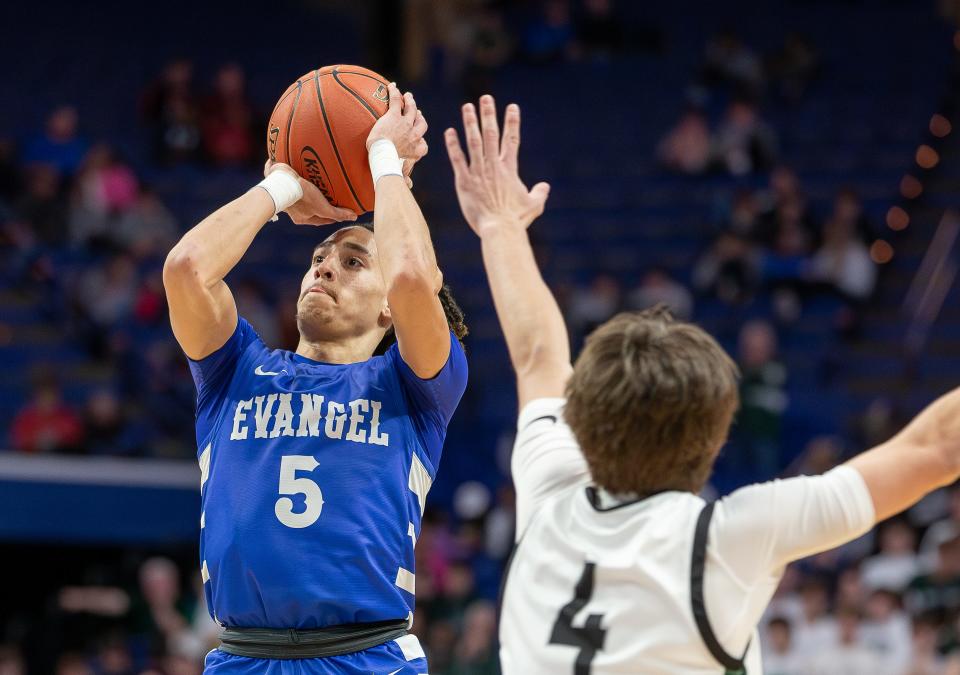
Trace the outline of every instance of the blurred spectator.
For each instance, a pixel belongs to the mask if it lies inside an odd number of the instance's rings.
[[[956,671],[947,671],[948,662],[939,649],[940,620],[929,614],[914,617],[912,628],[911,661],[910,666],[902,671],[904,675],[956,675]]]
[[[704,83],[709,89],[727,85],[738,95],[754,97],[759,94],[763,84],[763,71],[760,59],[753,51],[744,44],[738,35],[731,31],[724,31],[711,38],[706,45],[702,77]]]
[[[76,178],[70,209],[70,235],[74,244],[95,249],[110,251],[118,248],[113,225],[116,217],[133,207],[138,198],[138,185],[136,177],[130,168],[118,161],[110,147],[100,143],[90,150]]]
[[[590,333],[596,327],[610,318],[620,309],[622,292],[619,282],[612,276],[605,274],[596,275],[587,288],[579,287],[573,289],[565,315],[571,327],[571,333],[575,336],[584,336]]]
[[[484,537],[486,554],[494,559],[505,560],[510,553],[514,542],[515,524],[515,495],[512,485],[505,484],[498,487],[496,504],[486,516]]]
[[[452,662],[449,667],[439,672],[445,675],[498,675],[499,671],[496,644],[497,619],[495,606],[490,602],[481,600],[473,603],[466,610],[460,639],[455,646]]]
[[[911,654],[911,632],[910,617],[902,609],[900,596],[892,591],[876,590],[870,596],[866,604],[866,617],[861,627],[860,633],[863,644],[882,657],[887,667],[894,672],[901,672],[909,665]]]
[[[92,661],[96,675],[133,675],[138,672],[134,667],[133,658],[124,635],[115,633],[100,641],[95,658]]]
[[[808,665],[804,672],[808,675],[877,675],[885,672],[886,665],[880,655],[872,651],[861,642],[859,635],[861,618],[858,612],[852,609],[843,609],[837,612],[838,640],[833,646],[827,646],[817,651],[808,653]]]
[[[838,637],[837,623],[829,613],[830,607],[828,589],[823,580],[811,577],[803,581],[800,590],[800,605],[799,612],[792,622],[794,641],[797,652],[805,657],[836,645]]]
[[[806,37],[797,33],[789,33],[785,38],[782,46],[768,61],[767,74],[775,92],[779,97],[789,102],[798,102],[805,94],[821,72],[821,60],[818,51]]]
[[[486,6],[477,8],[477,14],[469,29],[470,35],[463,68],[463,80],[465,93],[468,99],[475,100],[492,89],[494,84],[494,75],[507,61],[513,53],[513,40],[507,29],[502,11],[494,6]]]
[[[940,545],[960,537],[960,484],[955,484],[949,488],[949,512],[946,518],[936,521],[928,527],[921,541],[919,553],[921,566],[924,571],[931,571],[936,568]]]
[[[60,656],[56,664],[55,675],[95,675],[94,671],[90,668],[82,654],[78,653],[68,652]]]
[[[0,643],[0,675],[26,675],[26,670],[23,658],[18,648],[14,645]]]
[[[691,293],[681,284],[670,277],[666,270],[659,268],[652,268],[643,277],[639,286],[627,295],[626,308],[634,310],[643,310],[662,303],[667,306],[676,318],[689,321],[693,314],[693,299]]]
[[[188,59],[179,59],[169,63],[159,78],[147,88],[143,95],[141,106],[145,120],[151,129],[155,157],[161,164],[166,164],[196,159],[201,141],[198,106],[193,87],[193,65]]]
[[[771,478],[780,468],[780,449],[781,419],[788,402],[786,391],[787,370],[777,358],[777,337],[772,325],[759,319],[745,323],[739,335],[739,363],[741,370],[740,398],[741,404],[734,429],[738,448],[743,454],[740,462],[744,471],[753,472],[754,477]]]
[[[706,171],[711,159],[711,138],[705,115],[700,110],[692,109],[684,113],[673,128],[662,138],[657,147],[657,155],[661,164],[669,170],[688,175],[699,175]]]
[[[131,455],[140,454],[146,442],[144,429],[140,425],[129,420],[126,411],[118,398],[112,391],[101,389],[90,394],[84,407],[83,421],[84,425],[85,449],[89,454],[108,455]]]
[[[858,446],[863,449],[870,448],[887,441],[904,426],[902,414],[896,405],[889,398],[880,396],[871,401],[856,423],[855,435]]]
[[[101,267],[87,268],[79,277],[75,296],[79,329],[82,338],[91,354],[98,358],[105,358],[109,347],[110,331],[123,323],[131,316],[138,288],[137,269],[134,260],[127,254],[118,254],[105,261]]]
[[[832,208],[831,219],[851,226],[857,238],[864,242],[870,242],[875,236],[873,225],[865,212],[861,198],[856,190],[848,186],[838,190],[835,196]]]
[[[608,59],[623,49],[625,42],[625,37],[623,29],[623,19],[616,14],[613,0],[584,0],[581,12],[577,15],[576,26],[577,46],[583,56],[592,60]]]
[[[15,450],[30,453],[63,452],[75,452],[80,448],[83,438],[83,429],[81,420],[72,407],[63,402],[61,392],[60,384],[52,369],[42,367],[34,373],[31,384],[32,388],[31,400],[17,412],[11,424],[11,441]]]
[[[811,271],[814,280],[832,285],[845,298],[855,301],[864,301],[872,292],[876,281],[877,271],[866,246],[856,237],[855,224],[845,220],[829,220],[824,227],[823,244],[811,259]]]
[[[884,589],[899,592],[903,591],[919,572],[919,563],[915,550],[916,542],[914,530],[903,519],[892,519],[882,525],[879,532],[880,552],[864,561],[862,568],[863,585],[870,590]]]
[[[142,188],[135,203],[121,215],[112,227],[111,237],[121,247],[139,259],[157,259],[166,254],[176,241],[179,234],[179,229],[176,219],[154,192],[148,188]]]
[[[735,100],[728,107],[724,118],[716,134],[713,152],[716,161],[722,169],[733,175],[738,176],[768,170],[776,160],[777,152],[777,138],[772,128],[762,121],[754,104],[745,100]]]
[[[133,311],[135,317],[140,324],[166,328],[163,325],[166,320],[166,298],[162,280],[162,273],[160,269],[155,269],[147,274],[137,294]]]
[[[172,638],[169,648],[172,654],[196,663],[202,663],[205,656],[210,650],[217,647],[222,629],[211,617],[207,609],[201,574],[197,571],[193,578],[193,594],[198,600],[195,606],[192,619],[185,629]]]
[[[722,223],[723,227],[731,233],[744,238],[756,238],[760,215],[758,199],[753,191],[749,189],[739,189],[735,193],[728,212],[723,216]]]
[[[782,617],[774,617],[768,622],[766,632],[767,641],[763,654],[764,671],[769,675],[804,675],[801,656],[795,648],[792,639],[790,622]]]
[[[693,284],[699,292],[712,295],[726,304],[739,304],[748,302],[753,296],[757,286],[757,268],[752,248],[748,241],[741,237],[731,233],[724,233],[719,236],[708,251],[699,258],[693,270]]]
[[[789,206],[800,210],[799,218],[805,229],[813,235],[816,231],[816,225],[807,207],[807,201],[802,189],[800,180],[795,171],[785,165],[779,165],[770,172],[768,187],[757,195],[757,206],[759,213],[759,241],[771,246],[775,238],[776,226],[783,209]]]
[[[817,436],[809,441],[800,455],[795,462],[795,471],[790,471],[791,475],[821,475],[838,465],[843,457],[843,447],[840,439],[834,436]]]
[[[569,0],[543,0],[541,10],[529,23],[524,32],[522,46],[524,56],[531,62],[541,64],[555,63],[569,57],[574,43],[574,31]]]
[[[61,193],[61,176],[54,167],[43,164],[36,164],[28,167],[26,174],[26,191],[15,207],[15,211],[29,226],[33,234],[40,243],[50,246],[62,245],[67,240],[67,212],[66,203]]]
[[[23,162],[28,165],[40,164],[50,167],[58,175],[70,176],[78,169],[86,153],[87,142],[78,135],[79,118],[76,108],[68,105],[56,108],[47,118],[44,132],[27,142],[23,151]]]
[[[960,606],[960,537],[940,543],[938,551],[936,568],[931,572],[917,576],[909,584],[905,593],[905,605],[914,615],[930,612],[943,620]]]
[[[254,152],[258,130],[256,117],[253,106],[246,92],[246,75],[238,64],[228,64],[221,67],[216,76],[213,91],[204,102],[201,111],[201,125],[204,149],[208,158],[218,166],[251,164],[256,157],[259,162],[259,154]]]
[[[140,591],[131,608],[131,616],[134,633],[146,637],[150,642],[153,650],[158,653],[165,653],[169,645],[189,628],[189,620],[194,611],[195,601],[181,595],[179,571],[173,562],[163,556],[146,559],[141,566],[138,573]]]

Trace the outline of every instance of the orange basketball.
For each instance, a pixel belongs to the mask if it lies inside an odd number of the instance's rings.
[[[358,66],[336,65],[321,68],[301,77],[284,92],[272,112],[267,130],[267,148],[270,159],[288,164],[304,178],[318,187],[332,204],[352,210],[359,214],[374,209],[374,187],[367,160],[366,139],[375,122],[388,108],[387,81],[376,73]]]

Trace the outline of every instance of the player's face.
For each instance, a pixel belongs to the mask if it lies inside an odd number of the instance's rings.
[[[364,335],[372,331],[385,331],[390,325],[389,312],[386,302],[386,288],[379,262],[373,233],[363,227],[346,227],[335,232],[314,250],[310,266],[302,280],[297,306],[298,327],[302,336],[309,341],[347,339]]]

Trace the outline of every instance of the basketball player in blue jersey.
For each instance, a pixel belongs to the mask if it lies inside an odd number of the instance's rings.
[[[389,86],[390,110],[377,121],[367,141],[377,197],[373,229],[353,225],[336,231],[303,256],[309,266],[300,286],[296,315],[301,339],[295,352],[268,348],[239,314],[224,277],[237,264],[260,229],[282,209],[297,223],[319,225],[357,218],[352,212],[330,206],[319,190],[283,165],[268,165],[264,182],[200,222],[170,252],[163,271],[173,331],[188,358],[198,391],[196,432],[202,485],[201,568],[207,603],[215,619],[225,627],[221,646],[206,657],[205,673],[403,674],[427,672],[426,658],[415,637],[407,633],[414,607],[414,548],[427,494],[436,475],[446,428],[466,386],[467,366],[459,338],[465,334],[462,317],[442,283],[427,226],[404,178],[405,170],[426,153],[426,123],[412,96]]]

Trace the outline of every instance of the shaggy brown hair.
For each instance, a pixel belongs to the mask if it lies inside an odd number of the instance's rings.
[[[619,314],[595,330],[586,341],[567,386],[565,416],[583,451],[595,483],[612,492],[648,494],[666,490],[700,491],[707,480],[720,447],[725,443],[738,402],[738,367],[713,338],[695,325],[674,320],[667,309],[660,306],[643,312]]]

